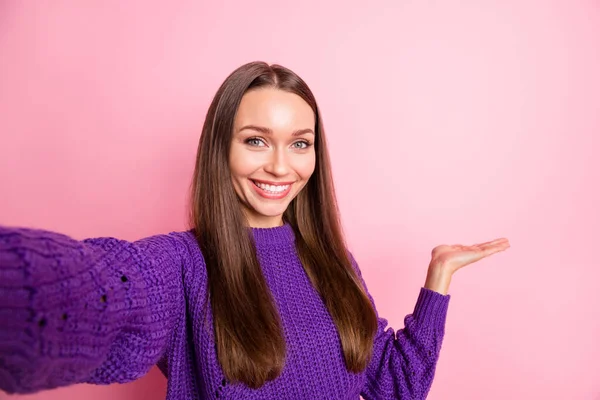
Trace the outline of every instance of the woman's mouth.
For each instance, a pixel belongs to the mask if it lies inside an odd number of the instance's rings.
[[[262,197],[269,199],[281,199],[287,196],[291,190],[292,185],[291,183],[279,184],[268,184],[261,182],[251,180],[253,187],[258,194]]]

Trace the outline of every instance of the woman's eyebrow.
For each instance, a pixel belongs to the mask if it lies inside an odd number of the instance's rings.
[[[239,132],[246,129],[254,130],[262,133],[267,135],[271,135],[274,133],[273,132],[270,128],[253,125],[246,125],[242,127],[237,131]],[[292,131],[292,136],[299,136],[303,134],[308,133],[315,135],[314,131],[312,129],[308,128],[306,129],[300,129],[293,132]]]

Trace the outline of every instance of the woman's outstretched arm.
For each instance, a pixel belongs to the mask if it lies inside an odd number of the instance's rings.
[[[445,325],[450,297],[447,293],[453,274],[460,269],[491,255],[508,249],[510,245],[506,238],[501,238],[492,241],[469,246],[457,245],[441,245],[434,248],[425,283],[420,290],[413,313],[406,316],[404,320],[405,327],[396,332],[391,328],[386,328],[388,322],[378,316],[378,328],[373,347],[373,357],[366,371],[367,379],[366,384],[361,394],[366,400],[383,398],[388,399],[425,399],[432,385],[445,331]],[[355,259],[350,255],[353,264],[374,307],[374,302],[366,287]]]
[[[160,358],[168,347],[174,328],[184,313],[184,302],[182,285],[182,255],[177,240],[171,235],[158,235],[131,242],[108,237],[87,239],[79,241],[58,233],[28,228],[0,227],[0,389],[8,393],[29,393],[77,383],[107,384],[128,382],[145,375]]]

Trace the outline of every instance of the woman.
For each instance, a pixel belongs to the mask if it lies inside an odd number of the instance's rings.
[[[129,242],[113,238],[95,238],[78,241],[61,234],[37,229],[0,227],[0,389],[10,393],[27,393],[83,382],[101,384],[129,382],[146,374],[155,363],[168,378],[167,399],[359,399],[424,399],[430,389],[442,342],[449,296],[447,292],[452,274],[461,267],[509,247],[506,239],[473,246],[438,246],[433,250],[425,285],[420,289],[413,314],[406,316],[405,328],[395,333],[377,313],[353,256],[347,251],[340,226],[322,120],[313,94],[301,78],[284,67],[254,61],[237,69],[223,83],[210,106],[200,138],[192,188],[191,229]]]

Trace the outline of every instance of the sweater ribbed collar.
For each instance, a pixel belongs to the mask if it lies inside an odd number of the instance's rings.
[[[295,237],[293,227],[286,221],[282,226],[267,228],[254,228],[256,227],[249,228],[252,232],[256,246],[261,247],[265,246],[268,247],[286,245],[294,243]]]

